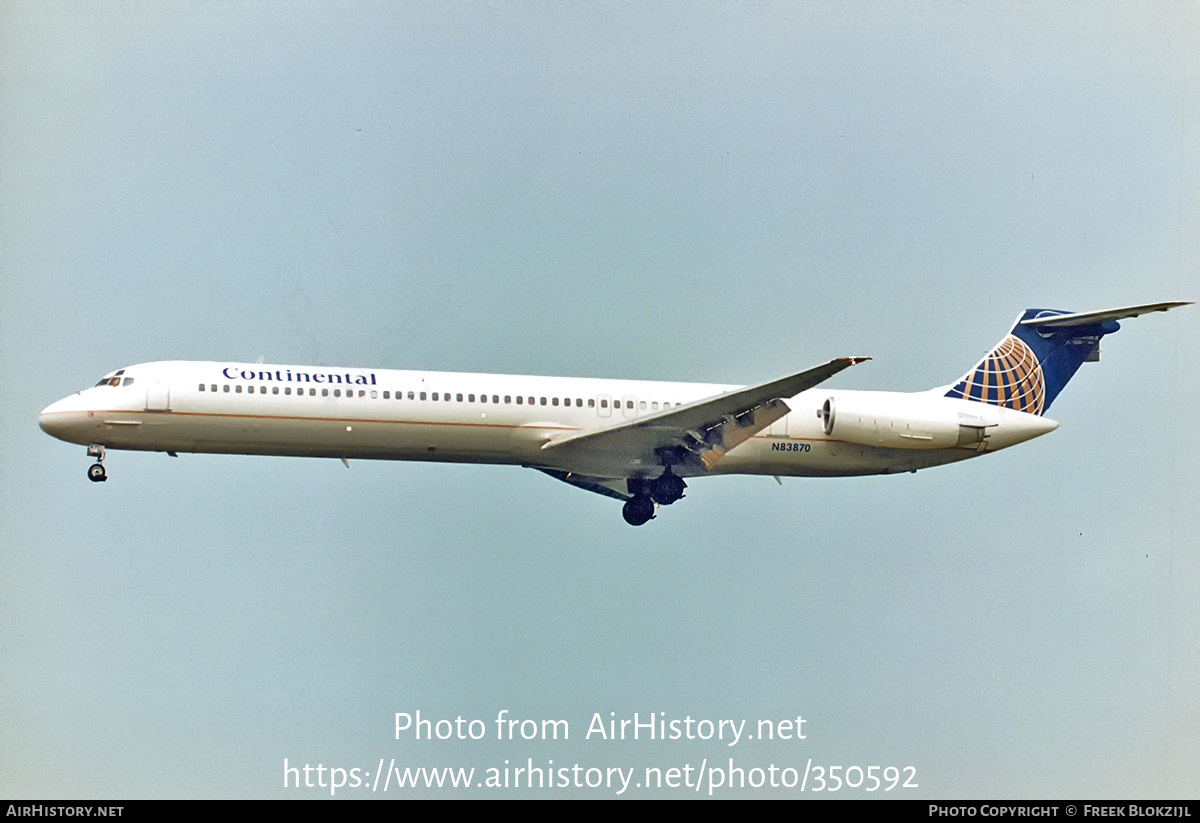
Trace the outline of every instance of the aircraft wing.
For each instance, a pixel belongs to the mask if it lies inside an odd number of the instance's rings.
[[[534,468],[554,478],[583,489],[620,500],[626,501],[633,497],[627,491],[627,486],[624,480],[615,480],[611,478],[602,478],[554,469],[539,467]]]
[[[554,438],[542,446],[543,452],[553,453],[556,463],[573,452],[583,455],[604,455],[634,464],[662,465],[664,459],[674,465],[695,464],[707,471],[728,451],[771,425],[791,410],[783,400],[815,386],[837,373],[869,358],[851,357],[836,359],[817,367],[769,382],[728,392],[604,427]]]

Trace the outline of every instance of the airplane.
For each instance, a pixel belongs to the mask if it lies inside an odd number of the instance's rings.
[[[39,426],[49,435],[88,448],[90,481],[106,481],[105,450],[271,455],[371,459],[515,465],[533,468],[574,486],[623,501],[623,519],[637,527],[655,518],[657,509],[683,499],[689,478],[729,474],[823,477],[911,472],[995,452],[1053,431],[1059,424],[1043,415],[1082,363],[1098,360],[1100,339],[1120,329],[1119,320],[1190,304],[1167,302],[1081,313],[1038,309],[1024,310],[1008,335],[956,382],[932,390],[908,393],[817,388],[840,371],[871,358],[843,357],[779,379],[748,387],[668,382],[181,361],[143,363],[116,370],[89,388],[51,404],[40,413]]]

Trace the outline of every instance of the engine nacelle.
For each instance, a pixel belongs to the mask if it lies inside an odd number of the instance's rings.
[[[926,450],[973,446],[983,441],[989,424],[977,418],[967,416],[938,398],[891,396],[886,397],[845,395],[826,399],[820,413],[826,435],[854,444],[877,447]]]

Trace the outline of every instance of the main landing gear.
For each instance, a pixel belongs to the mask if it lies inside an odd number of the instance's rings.
[[[655,505],[651,497],[640,495],[629,499],[624,505],[622,512],[625,521],[632,526],[639,526],[644,524],[654,517]]]
[[[656,479],[631,478],[628,482],[629,491],[634,496],[625,503],[622,513],[627,523],[634,526],[641,526],[654,517],[655,505],[669,505],[684,497],[686,483],[672,472],[669,466],[662,476]]]
[[[93,444],[88,446],[87,452],[89,456],[96,456],[97,462],[88,467],[87,473],[88,479],[94,482],[103,482],[107,480],[106,471],[103,464],[105,450],[103,445]]]

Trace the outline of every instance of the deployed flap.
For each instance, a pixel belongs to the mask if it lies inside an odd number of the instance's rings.
[[[1138,306],[1088,312],[1052,315],[1022,321],[1020,324],[1037,328],[1066,328],[1080,326],[1088,326],[1137,316],[1147,313],[1164,311],[1191,303],[1183,301],[1148,304]]]
[[[853,357],[837,359],[818,367],[766,383],[732,391],[603,428],[565,435],[549,441],[541,447],[543,451],[554,452],[571,449],[619,454],[651,463],[658,462],[660,449],[674,449],[681,453],[673,463],[684,462],[687,454],[695,455],[707,470],[726,452],[786,415],[790,410],[781,398],[792,397],[815,386],[844,369],[870,358]]]

